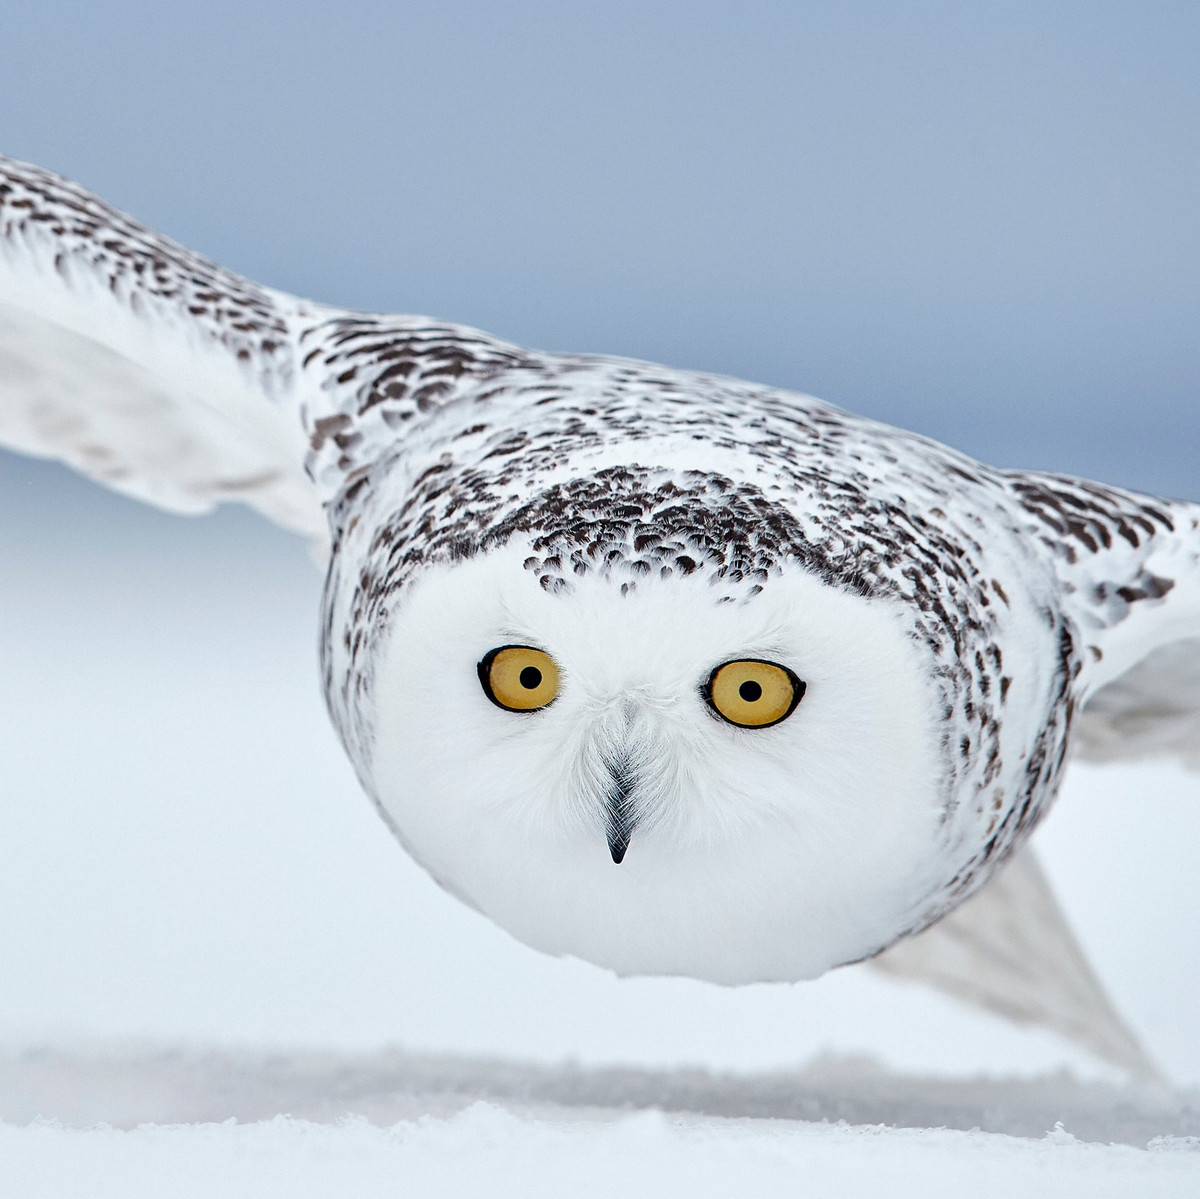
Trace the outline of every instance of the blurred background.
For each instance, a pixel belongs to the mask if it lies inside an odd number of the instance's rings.
[[[615,353],[768,381],[925,433],[998,465],[1062,470],[1163,494],[1200,498],[1200,72],[1200,8],[1188,3],[471,3],[44,3],[8,8],[0,45],[0,151],[65,173],[160,231],[263,283],[360,309],[429,313],[541,348]],[[820,1052],[872,1054],[895,1068],[951,1073],[1096,1067],[1059,1042],[969,1014],[934,996],[850,969],[811,985],[728,990],[680,980],[619,980],[581,963],[537,956],[441,894],[390,841],[344,763],[318,698],[314,643],[320,578],[300,543],[240,509],[193,521],[143,509],[42,462],[0,455],[0,1047],[105,1040],[370,1048],[388,1043],[473,1054],[760,1069],[794,1065]],[[1195,920],[1200,783],[1166,766],[1075,771],[1039,839],[1062,897],[1116,999],[1170,1076],[1200,1084],[1200,931]]]

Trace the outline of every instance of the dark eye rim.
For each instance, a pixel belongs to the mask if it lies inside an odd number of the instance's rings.
[[[721,662],[714,667],[699,690],[710,712],[723,722],[733,727],[751,732],[755,732],[777,726],[789,718],[804,697],[808,685],[786,665],[765,659],[738,657]],[[740,724],[721,713],[713,701],[712,692],[714,682],[719,672],[726,667],[738,663],[755,663],[781,670],[786,674],[792,685],[793,691],[792,701],[785,712],[773,721],[757,725]]]
[[[544,711],[558,701],[558,695],[540,707],[525,709],[511,707],[503,703],[494,695],[491,685],[490,675],[491,667],[496,657],[505,650],[514,649],[532,650],[544,655],[557,665],[552,655],[541,647],[518,643],[510,643],[490,649],[477,664],[477,672],[482,689],[485,695],[493,705],[506,712],[524,716],[532,716]]]

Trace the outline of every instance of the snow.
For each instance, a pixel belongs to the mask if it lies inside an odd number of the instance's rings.
[[[71,1132],[49,1125],[0,1129],[0,1154],[9,1197],[86,1194],[91,1199],[170,1195],[175,1199],[223,1194],[298,1199],[320,1196],[520,1196],[525,1199],[622,1195],[628,1197],[770,1195],[955,1197],[1063,1196],[1194,1196],[1200,1177],[1200,1154],[1192,1144],[1162,1141],[1151,1152],[1081,1143],[1059,1130],[1033,1142],[977,1133],[672,1117],[653,1111],[618,1117],[559,1118],[556,1113],[514,1113],[481,1102],[448,1119],[427,1117],[382,1128],[357,1117],[327,1126],[283,1117],[250,1125],[223,1124],[148,1126],[124,1134],[111,1129]]]
[[[313,649],[320,578],[300,545],[244,513],[190,521],[149,512],[55,470],[0,458],[0,775],[4,825],[0,857],[0,1188],[2,1196],[421,1194],[806,1194],[1200,1195],[1200,1019],[1200,934],[1194,854],[1200,839],[1200,781],[1167,765],[1072,770],[1066,793],[1037,839],[1049,874],[1104,982],[1174,1087],[1139,1089],[1052,1035],[1016,1028],[856,967],[809,984],[726,989],[679,979],[619,979],[579,961],[538,956],[436,889],[394,844],[359,791],[320,706]]]
[[[732,1118],[823,1121],[915,1128],[941,1127],[1037,1138],[1059,1123],[1082,1140],[1145,1147],[1157,1137],[1195,1135],[1200,1117],[1200,1092],[1080,1080],[1067,1073],[1025,1079],[981,1076],[954,1078],[900,1074],[867,1059],[825,1056],[799,1069],[727,1073],[700,1068],[588,1067],[566,1061],[543,1066],[517,1060],[385,1050],[359,1054],[277,1050],[269,1052],[108,1046],[104,1048],[17,1050],[0,1058],[0,1114],[13,1123],[29,1123],[52,1115],[67,1126],[163,1124],[260,1121],[281,1114],[327,1123],[355,1113],[382,1127],[432,1114],[450,1116],[478,1100],[560,1112],[648,1110]]]

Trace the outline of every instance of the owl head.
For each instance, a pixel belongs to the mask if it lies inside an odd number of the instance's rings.
[[[498,516],[472,508],[473,529],[439,521],[418,538],[422,511],[412,504],[366,557],[373,565],[342,587],[347,627],[360,629],[357,660],[348,637],[337,713],[365,784],[403,844],[440,884],[537,949],[576,955],[623,973],[684,974],[726,983],[807,978],[876,952],[912,926],[940,877],[939,832],[946,800],[934,685],[904,603],[874,594],[870,581],[802,535],[785,509],[756,489],[713,474],[618,468],[543,488]]]

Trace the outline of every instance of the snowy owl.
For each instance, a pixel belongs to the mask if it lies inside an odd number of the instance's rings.
[[[167,509],[195,513],[236,498],[327,547],[321,662],[327,707],[364,788],[404,847],[444,887],[535,948],[579,956],[622,973],[682,974],[723,983],[808,979],[863,958],[1075,1036],[1135,1070],[1146,1063],[1095,985],[1032,861],[1002,871],[1052,802],[1068,755],[1200,754],[1200,508],[1061,476],[996,470],[919,436],[856,417],[812,398],[739,381],[613,358],[529,351],[468,328],[419,317],[363,315],[308,302],[246,281],[148,230],[75,185],[39,168],[0,158],[0,444],[66,462],[99,482]]]

